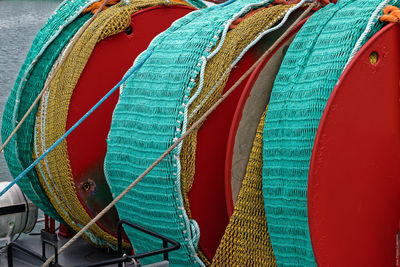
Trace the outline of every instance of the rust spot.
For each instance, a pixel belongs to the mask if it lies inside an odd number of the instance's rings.
[[[372,65],[374,65],[378,62],[379,58],[379,56],[377,52],[376,51],[372,51],[369,56],[369,60]]]

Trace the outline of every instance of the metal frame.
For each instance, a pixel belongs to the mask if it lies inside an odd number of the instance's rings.
[[[101,261],[96,263],[74,266],[77,267],[93,267],[106,266],[112,264],[118,264],[119,267],[123,267],[123,263],[131,262],[133,260],[137,261],[139,259],[156,255],[163,254],[164,261],[168,261],[168,253],[175,250],[179,249],[181,245],[176,241],[159,234],[135,224],[125,220],[121,220],[118,222],[117,233],[118,243],[117,258]],[[152,251],[134,255],[129,255],[123,254],[122,245],[122,239],[123,225],[126,225],[140,231],[157,238],[162,241],[162,248]],[[42,248],[42,255],[41,255],[14,242],[10,243],[8,246],[7,256],[8,260],[8,267],[13,267],[13,249],[17,249],[43,262],[47,261],[46,254],[46,244],[54,247],[55,259],[50,266],[55,267],[63,267],[58,262],[58,256],[57,235],[49,233],[43,230],[41,231]],[[169,243],[173,246],[168,246]]]
[[[47,261],[46,254],[46,243],[54,248],[55,258],[54,262],[52,262],[50,266],[55,267],[61,267],[58,263],[58,255],[57,236],[55,233],[51,233],[44,231],[46,230],[41,230],[42,251],[42,255],[36,252],[26,248],[22,246],[15,242],[12,242],[8,245],[7,250],[7,257],[8,267],[13,267],[13,250],[16,249],[43,262]]]

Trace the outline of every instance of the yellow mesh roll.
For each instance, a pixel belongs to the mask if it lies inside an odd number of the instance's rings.
[[[265,110],[259,123],[250,156],[242,186],[234,210],[212,263],[212,266],[276,266],[276,261],[273,252],[269,236],[264,207],[262,188],[263,140],[263,132],[266,112]]]
[[[85,66],[96,44],[109,36],[117,34],[125,30],[130,24],[131,18],[131,14],[148,7],[166,4],[166,1],[160,0],[136,0],[127,5],[124,3],[120,3],[101,12],[81,36],[75,45],[70,54],[54,77],[50,85],[49,90],[48,99],[42,103],[37,115],[36,140],[36,150],[41,151],[54,143],[66,130],[67,115],[71,97],[74,89]],[[42,169],[36,168],[39,174],[39,178],[49,197],[51,202],[68,225],[77,232],[82,226],[87,224],[91,219],[77,197],[76,190],[69,161],[66,141],[64,139],[47,157],[46,161],[41,162]],[[95,224],[90,229],[90,236],[95,236],[97,240],[91,239],[96,245],[105,245],[100,241],[104,240],[109,244],[116,245],[117,241],[116,238],[105,231]],[[42,119],[45,115],[45,121],[44,128],[40,127]],[[57,198],[53,196],[47,186],[50,186],[53,192],[57,194]],[[34,153],[34,160],[39,156]],[[42,143],[42,137],[45,141],[45,144]],[[125,243],[125,247],[129,245]],[[86,238],[90,239],[87,235]]]
[[[225,41],[221,49],[207,64],[205,70],[203,89],[194,102],[190,105],[188,114],[189,118],[188,128],[192,126],[218,99],[221,95],[229,77],[230,70],[227,70],[230,66],[243,50],[247,46],[257,37],[259,33],[266,30],[276,24],[293,5],[277,5],[262,10],[245,19],[234,28],[227,33]],[[188,195],[192,185],[195,171],[195,155],[197,143],[197,129],[187,136],[183,143],[180,158],[182,168],[181,175],[181,185],[185,208],[188,215],[191,219],[190,205]],[[203,254],[199,252],[201,259],[206,262],[206,259]],[[198,90],[197,85],[193,90],[192,94]]]

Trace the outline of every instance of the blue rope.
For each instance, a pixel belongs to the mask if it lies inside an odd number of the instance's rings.
[[[150,56],[153,53],[149,52],[143,59],[143,60],[130,69],[128,71],[122,79],[100,100],[83,116],[66,132],[54,143],[37,159],[21,173],[3,189],[0,193],[0,197],[5,193],[20,180],[31,170],[45,157],[56,147],[72,132],[89,116],[111,95],[136,71],[139,69]]]
[[[228,5],[236,1],[237,0],[231,0],[227,1],[219,5],[223,7]]]

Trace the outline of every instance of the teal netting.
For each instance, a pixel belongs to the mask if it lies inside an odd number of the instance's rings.
[[[119,101],[115,109],[108,141],[108,147],[105,163],[105,173],[114,196],[120,194],[130,183],[153,163],[182,133],[185,110],[203,63],[219,40],[221,46],[227,26],[238,16],[250,11],[252,2],[247,0],[237,0],[223,6],[216,6],[193,12],[172,24],[169,29],[154,39],[147,50],[136,61],[135,65],[146,55],[150,55],[147,60],[127,81],[122,90]],[[165,235],[176,240],[181,244],[181,248],[170,255],[171,265],[180,266],[203,265],[196,253],[198,238],[198,228],[195,221],[189,221],[184,207],[181,193],[179,147],[172,152],[156,167],[116,205],[121,219],[127,219],[144,227]],[[160,241],[127,227],[126,231],[137,253],[149,251],[160,247]],[[161,255],[143,261],[161,260]],[[268,5],[269,1],[265,1],[254,6]]]
[[[8,137],[42,89],[48,73],[63,47],[82,25],[91,15],[80,16],[80,12],[94,1],[68,1],[62,3],[39,32],[33,42],[26,59],[20,71],[15,84],[6,103],[3,115],[3,119],[1,133],[3,141]],[[32,153],[33,131],[37,107],[35,107],[20,129],[7,146],[4,151],[5,157],[12,176],[15,177],[25,169],[32,161]],[[39,183],[35,171],[31,171],[28,176],[23,178],[18,184],[26,195],[41,209],[55,219],[61,220],[50,203]]]
[[[296,36],[285,57],[275,82],[270,101],[264,131],[263,168],[263,186],[264,202],[271,241],[278,265],[287,266],[312,266],[316,265],[310,239],[307,212],[307,193],[308,173],[314,140],[320,119],[331,92],[336,84],[348,60],[353,49],[365,30],[372,14],[379,8],[383,8],[380,0],[339,0],[336,5],[331,4],[316,13],[309,19]],[[384,25],[374,17],[366,38],[360,43],[362,44]]]
[[[201,8],[205,8],[206,7],[205,3],[201,0],[185,0],[186,2],[199,9]]]

